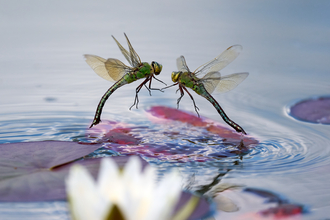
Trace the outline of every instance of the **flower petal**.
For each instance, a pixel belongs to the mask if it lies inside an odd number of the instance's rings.
[[[157,187],[152,198],[151,197],[152,203],[150,207],[150,211],[147,218],[144,219],[148,220],[156,219],[163,220],[170,219],[173,210],[181,194],[182,183],[181,182],[181,177],[177,171],[172,171],[172,172],[165,174],[161,181],[159,182]]]
[[[111,206],[111,204],[104,199],[97,190],[95,182],[93,178],[86,168],[80,165],[74,165],[70,170],[68,178],[66,180],[66,188],[68,196],[71,212],[73,219],[80,220],[87,220],[91,219],[98,220],[103,220],[106,216]]]
[[[119,171],[118,167],[115,161],[111,159],[107,158],[103,158],[101,162],[98,179],[98,186],[100,193],[108,199],[113,203],[117,203],[120,199],[121,193],[122,195],[123,188]]]

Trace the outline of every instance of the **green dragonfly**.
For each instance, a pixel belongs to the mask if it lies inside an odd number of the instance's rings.
[[[113,58],[105,59],[98,56],[86,54],[84,56],[88,65],[101,77],[111,82],[115,82],[106,92],[102,97],[99,103],[92,123],[90,127],[96,125],[101,121],[100,117],[104,106],[106,101],[109,97],[114,91],[122,86],[133,82],[139,79],[146,78],[136,89],[136,94],[134,102],[130,109],[135,105],[138,109],[138,93],[144,85],[148,90],[151,96],[151,90],[161,90],[159,89],[151,88],[151,82],[153,78],[167,85],[155,77],[155,75],[159,75],[162,69],[162,65],[154,61],[150,64],[146,62],[141,62],[140,58],[133,48],[128,38],[124,32],[129,49],[129,52],[112,36],[124,56],[129,63],[132,67],[126,65],[119,60]],[[149,82],[148,87],[145,85]]]
[[[172,80],[175,84],[164,88],[168,88],[177,84],[179,87],[177,91],[180,91],[181,96],[178,98],[177,103],[179,109],[179,103],[184,95],[184,91],[186,91],[192,100],[193,102],[196,113],[199,115],[198,111],[199,109],[196,105],[192,95],[189,92],[186,87],[190,88],[198,94],[207,99],[216,109],[225,122],[233,128],[238,132],[246,133],[243,128],[230,119],[218,103],[210,94],[214,93],[220,93],[229,91],[235,88],[239,84],[247,77],[249,73],[245,72],[241,73],[236,73],[224,76],[221,76],[219,71],[230,63],[238,56],[242,49],[242,45],[233,45],[227,49],[216,58],[206,63],[198,68],[193,72],[190,71],[186,63],[184,56],[180,56],[177,61],[178,72],[172,72]]]

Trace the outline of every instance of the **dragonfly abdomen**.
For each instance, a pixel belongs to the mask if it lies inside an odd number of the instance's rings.
[[[200,84],[198,87],[198,92],[195,89],[195,92],[207,99],[216,109],[225,122],[238,132],[242,132],[243,134],[247,134],[246,133],[243,128],[230,119],[229,118],[219,104],[206,90],[204,86]],[[201,93],[198,93],[199,91]]]
[[[90,127],[90,128],[94,125],[96,125],[100,123],[101,119],[100,119],[102,112],[104,106],[107,100],[114,91],[124,85],[128,83],[125,78],[126,76],[126,75],[123,77],[109,88],[106,92],[102,97],[97,107],[97,109],[92,123]]]

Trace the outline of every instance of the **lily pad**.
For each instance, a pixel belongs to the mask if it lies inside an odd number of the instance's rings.
[[[136,145],[140,143],[141,138],[137,138],[135,137],[130,133],[134,127],[135,126],[127,124],[120,122],[108,121],[104,120],[99,124],[95,126],[94,126],[87,131],[87,138],[90,139],[94,139],[94,142],[100,143],[107,142],[118,144]]]
[[[324,124],[330,124],[330,97],[320,97],[318,98],[310,99],[299,102],[291,107],[290,110],[289,114],[296,119],[308,122]]]
[[[29,142],[2,144],[0,146],[0,201],[39,201],[48,200],[65,199],[66,195],[64,185],[64,179],[68,172],[69,167],[73,164],[71,161],[82,157],[98,149],[101,145],[93,144],[80,144],[75,142],[55,141],[43,141],[39,142]],[[87,167],[93,175],[96,175],[99,165],[99,160],[82,160],[74,163],[80,163]]]
[[[254,147],[259,142],[251,136],[242,136],[232,129],[210,119],[203,117],[200,118],[191,113],[168,107],[162,106],[153,106],[147,112],[147,116],[153,124],[149,126],[138,126],[134,124],[126,124],[119,122],[105,121],[89,130],[87,138],[91,138],[95,140],[99,143],[104,143],[103,147],[98,153],[112,152],[116,155],[139,155],[152,160],[172,162],[201,162],[230,157],[239,157],[248,153],[252,147]]]
[[[243,136],[239,133],[232,129],[230,129],[219,123],[207,118],[203,117],[197,117],[196,115],[182,111],[177,109],[164,106],[155,106],[150,108],[147,112],[152,116],[154,116],[150,119],[158,123],[162,122],[158,119],[163,119],[175,121],[178,121],[189,124],[196,127],[203,127],[208,131],[212,133],[216,134],[227,140],[238,143],[241,141],[242,137],[245,145],[253,144],[257,144],[258,141],[251,137],[247,136]]]

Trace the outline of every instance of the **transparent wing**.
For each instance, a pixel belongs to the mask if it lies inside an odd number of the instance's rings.
[[[186,63],[184,56],[181,55],[176,61],[178,70],[182,72],[190,72],[190,71]]]
[[[130,64],[131,65],[133,66],[130,56],[129,52],[119,43],[113,35],[112,36],[113,38],[116,42],[119,48],[126,59]]]
[[[138,67],[141,62],[140,58],[132,46],[126,34],[124,32],[125,38],[126,36],[127,43],[129,47],[130,53],[130,57],[132,62],[132,66],[134,67]]]
[[[132,69],[131,68],[127,66],[120,61],[116,59],[107,59],[107,60],[101,57],[93,55],[86,54],[84,56],[88,65],[101,77],[109,81],[114,82],[118,81],[121,78],[128,72]]]
[[[209,94],[213,93],[215,89],[219,83],[221,78],[220,79],[221,75],[220,72],[211,72],[207,74],[201,79],[200,78],[200,82],[202,82],[205,88]]]
[[[222,93],[227,92],[235,88],[245,79],[246,79],[249,74],[250,73],[245,72],[241,73],[236,73],[228,75],[221,77],[219,72],[211,72],[204,76],[201,80],[207,90],[210,94],[213,93]],[[214,73],[219,73],[219,78],[216,78],[216,74]]]
[[[128,66],[127,66],[119,60],[117,59],[110,58],[105,62],[105,66],[107,70],[110,77],[116,81],[120,80],[125,74],[133,70],[132,69],[132,68]]]
[[[200,77],[210,72],[217,72],[224,68],[225,67],[230,63],[239,55],[242,50],[242,46],[240,45],[233,45],[225,50],[225,51],[218,56],[212,60],[204,64],[198,68],[194,71],[195,75]]]
[[[118,42],[114,36],[112,36],[115,41],[117,44],[122,53],[126,59],[130,64],[133,67],[138,67],[141,62],[139,57],[135,51],[130,43],[129,39],[127,38],[126,34],[124,34],[125,36],[126,37],[130,52],[129,52]]]

